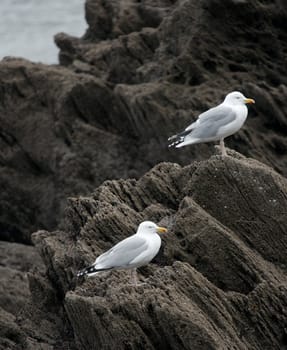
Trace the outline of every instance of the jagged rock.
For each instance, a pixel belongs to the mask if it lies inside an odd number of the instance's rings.
[[[103,180],[120,176],[125,177],[129,171],[126,166],[129,162],[125,142],[113,132],[118,114],[114,100],[113,92],[101,81],[86,75],[80,76],[62,68],[41,66],[24,61],[11,60],[0,66],[1,94],[0,118],[1,122],[1,164],[0,235],[1,239],[29,242],[31,231],[41,228],[55,227],[65,204],[67,195],[85,193],[92,190],[96,183],[100,184]],[[108,141],[109,153],[101,152]]]
[[[0,349],[6,350],[11,349],[17,349],[19,345],[26,347],[26,336],[17,323],[17,318],[30,300],[31,295],[30,294],[27,275],[28,271],[35,268],[39,273],[45,270],[42,260],[34,247],[21,244],[5,242],[0,242],[0,312]]]
[[[150,285],[135,289],[129,286],[123,286],[122,279],[118,279],[118,287],[108,281],[105,285],[107,289],[104,295],[91,287],[87,296],[80,290],[68,293],[66,297],[66,308],[74,330],[78,348],[83,349],[114,348],[125,349],[129,347],[135,349],[199,349],[256,349],[269,348],[280,349],[286,344],[284,340],[285,332],[280,322],[286,322],[286,311],[280,315],[274,310],[280,305],[286,308],[286,286],[276,287],[272,284],[267,283],[260,285],[247,297],[241,294],[226,294],[217,288],[189,265],[177,262],[171,267],[158,269],[149,280]],[[277,320],[269,323],[268,336],[262,333],[263,326],[271,319]],[[87,323],[83,324],[83,318],[83,314]],[[270,300],[269,293],[275,297]]]
[[[0,259],[1,263],[0,270],[0,307],[16,316],[19,313],[26,303],[30,296],[27,277],[27,272],[35,267],[36,267],[38,271],[44,271],[44,266],[39,255],[34,247],[21,244],[5,242],[0,242]]]
[[[287,94],[285,72],[286,33],[284,24],[287,17],[285,4],[266,3],[258,0],[248,5],[244,1],[186,0],[177,2],[166,0],[156,1],[113,1],[89,0],[86,4],[87,31],[83,38],[75,38],[63,33],[56,36],[56,42],[60,49],[60,61],[63,66],[47,66],[9,58],[0,63],[0,117],[1,175],[0,225],[1,239],[30,242],[30,232],[39,229],[53,229],[59,226],[67,196],[85,195],[106,179],[138,177],[160,161],[171,161],[186,164],[195,159],[204,159],[214,153],[213,144],[197,145],[181,150],[168,150],[166,138],[193,121],[198,114],[221,101],[227,92],[238,88],[258,102],[251,110],[246,124],[240,132],[228,139],[227,143],[240,152],[271,165],[279,172],[286,174],[287,165],[286,116],[286,98]]]
[[[60,316],[72,326],[76,347],[80,349],[125,349],[129,348],[138,349],[217,349],[221,348],[248,349],[283,349],[286,344],[287,301],[286,292],[286,230],[287,222],[284,209],[287,204],[287,181],[272,169],[257,161],[231,151],[229,157],[214,156],[207,160],[184,167],[171,163],[161,163],[138,180],[120,180],[106,181],[88,197],[70,198],[66,213],[66,229],[52,233],[40,231],[33,235],[33,241],[40,251],[47,267],[47,274],[52,290],[57,291],[59,305],[63,305],[66,311]],[[76,271],[94,260],[96,256],[133,232],[139,222],[145,219],[153,220],[169,227],[170,233],[163,237],[163,246],[152,264],[140,269],[140,279],[146,283],[136,288],[129,285],[129,275],[127,271],[104,273],[80,283],[75,277]]]
[[[206,158],[214,152],[212,144],[198,145],[182,150],[167,150],[167,137],[190,123],[199,113],[216,104],[231,90],[240,89],[258,102],[250,112],[250,116],[242,131],[226,141],[235,149],[270,164],[281,173],[286,174],[287,164],[286,117],[286,81],[284,72],[286,43],[285,22],[287,15],[285,5],[265,4],[258,0],[247,6],[243,1],[199,1],[195,0],[173,1],[113,1],[89,0],[86,4],[86,16],[89,27],[83,38],[74,38],[62,33],[55,37],[60,50],[60,61],[66,67],[35,64],[23,60],[7,59],[0,64],[1,186],[0,217],[1,239],[30,242],[30,232],[39,229],[53,229],[59,226],[67,196],[85,195],[106,179],[138,177],[160,161],[175,161],[186,165],[190,160]],[[254,37],[258,42],[255,50]]]
[[[144,27],[157,27],[161,21],[164,15],[172,4],[173,0],[163,0],[154,2],[150,0],[138,1],[134,0],[122,1],[109,0],[104,2],[100,0],[86,0],[86,19],[89,26],[84,38],[90,40],[94,41],[117,37],[120,35],[126,34],[138,31]]]
[[[28,276],[31,293],[31,297],[25,306],[17,316],[17,324],[25,336],[24,341],[23,348],[36,350],[40,348],[49,350],[56,349],[54,350],[67,349],[76,350],[74,344],[73,334],[63,308],[60,302],[60,296],[56,287],[56,285],[51,285],[51,281],[48,281],[46,276],[43,276],[38,273],[30,273]]]
[[[270,168],[230,151],[231,158],[208,157],[215,152],[212,144],[197,145],[181,150],[167,150],[166,138],[190,123],[199,113],[220,102],[227,92],[238,89],[256,100],[245,126],[226,142],[234,149],[272,166],[283,175],[287,174],[286,103],[286,5],[283,1],[187,0],[134,1],[87,0],[86,16],[89,27],[82,39],[59,33],[54,40],[60,49],[60,66],[47,66],[9,57],[0,63],[0,240],[31,243],[31,231],[41,230],[32,238],[41,253],[47,270],[28,274],[31,294],[26,289],[26,279],[12,284],[24,274],[16,262],[16,271],[2,266],[2,279],[11,293],[0,300],[5,301],[1,316],[1,346],[7,349],[17,346],[26,349],[100,348],[139,349],[287,349],[286,320],[286,180]],[[149,283],[136,290],[126,285],[128,278],[126,271],[99,276],[80,285],[74,276],[76,271],[119,240],[134,232],[138,222],[148,218],[168,226],[172,232],[164,240],[162,249],[152,264],[140,270],[140,276]],[[149,168],[162,161],[176,162],[180,164],[162,163],[143,176]],[[22,288],[13,304],[13,294],[18,288]],[[5,250],[0,256],[9,264]],[[209,159],[199,164],[193,160]]]
[[[12,350],[16,348],[18,344],[24,344],[25,338],[25,336],[15,321],[15,316],[10,313],[5,311],[5,310],[0,307],[0,349],[3,350]]]
[[[71,39],[72,53],[68,54],[70,67],[78,71],[85,71],[117,84],[115,90],[125,102],[126,113],[130,120],[130,113],[138,124],[139,119],[148,124],[159,121],[150,138],[158,137],[155,132],[160,129],[160,134],[168,135],[190,123],[198,113],[220,101],[228,91],[239,89],[254,97],[258,103],[253,110],[245,128],[229,141],[232,146],[248,155],[264,161],[286,174],[286,110],[286,83],[285,64],[286,37],[285,24],[287,15],[286,8],[283,3],[265,2],[258,0],[247,6],[245,1],[199,1],[157,2],[156,7],[166,9],[158,26],[153,28],[146,23],[129,31],[124,31],[118,38],[113,28],[117,26],[117,18],[120,8],[126,7],[127,12],[120,17],[129,24],[134,23],[127,18],[131,15],[136,18],[134,1],[124,2],[109,1],[107,6],[97,0],[89,0],[86,6],[87,18],[92,18],[85,40],[75,42]],[[185,161],[191,157],[198,157],[198,146],[189,151],[181,151],[179,159]],[[103,16],[111,24],[108,31],[101,35],[102,31],[97,27],[105,28],[102,23]],[[165,155],[165,160],[172,160],[173,153]],[[145,0],[137,6],[150,6]],[[100,42],[94,39],[98,35],[102,36]],[[143,124],[139,131],[148,129]],[[207,150],[199,146],[201,153]],[[95,9],[102,9],[95,15]],[[61,49],[60,57],[66,51]],[[153,115],[153,119],[145,117]],[[60,40],[56,43],[61,47]],[[70,41],[66,35],[65,40]]]

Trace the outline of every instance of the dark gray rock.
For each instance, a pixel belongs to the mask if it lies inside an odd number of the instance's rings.
[[[36,269],[40,272],[44,272],[44,265],[39,255],[34,247],[21,244],[5,242],[0,242],[0,307],[16,316],[26,304],[30,296],[27,275],[28,272]]]
[[[0,346],[4,349],[127,349],[283,349],[287,348],[286,281],[286,180],[276,172],[286,175],[287,159],[286,19],[287,13],[283,1],[188,0],[178,1],[113,1],[87,0],[86,16],[89,27],[83,38],[75,38],[61,32],[55,39],[60,49],[60,66],[47,66],[13,58],[1,61],[0,69],[0,240],[31,243],[31,232],[39,230],[32,238],[41,254],[46,267],[28,274],[30,293],[24,272],[40,264],[34,253],[10,259],[8,254],[18,251],[16,246],[0,252],[2,277]],[[212,144],[198,145],[181,150],[167,150],[167,136],[185,127],[202,111],[220,102],[234,88],[257,100],[243,129],[225,141],[235,150],[272,166],[275,171],[263,164],[230,151],[231,157],[224,160],[217,156]],[[148,283],[136,289],[127,285],[129,276],[125,271],[99,276],[81,283],[75,279],[75,272],[117,242],[132,233],[141,220],[153,220],[169,227],[171,233],[163,239],[162,249],[151,265],[140,269],[140,278]],[[147,171],[162,160],[181,164],[162,163]]]
[[[46,264],[51,288],[60,296],[59,303],[66,310],[60,313],[63,320],[72,326],[76,347],[80,349],[99,349],[103,348],[136,349],[216,349],[220,348],[249,349],[283,349],[285,345],[287,315],[285,311],[287,305],[286,290],[286,248],[286,215],[282,214],[287,204],[287,180],[264,164],[230,151],[231,156],[223,159],[219,156],[185,167],[170,163],[161,163],[137,181],[133,180],[106,181],[91,196],[70,199],[66,213],[66,229],[52,233],[41,231],[33,234],[33,241],[40,250]],[[147,283],[135,288],[129,285],[129,272],[121,271],[101,274],[82,282],[75,278],[76,272],[85,265],[93,262],[98,255],[134,231],[138,223],[145,219],[153,220],[169,227],[169,234],[163,237],[163,247],[153,263],[139,270],[140,279]],[[42,299],[36,297],[35,305]],[[51,307],[48,301],[46,307]]]
[[[140,1],[89,0],[86,4],[87,32],[81,39],[61,33],[55,38],[60,50],[60,66],[47,66],[17,59],[6,59],[0,63],[0,136],[1,158],[0,239],[30,242],[30,233],[38,229],[54,229],[60,225],[67,197],[87,194],[106,179],[137,177],[143,175],[150,167],[162,161],[176,161],[183,165],[195,160],[205,159],[214,153],[213,144],[198,145],[179,150],[168,150],[167,138],[193,121],[199,113],[216,104],[231,90],[239,89],[258,102],[252,107],[246,124],[237,134],[227,139],[227,144],[244,154],[269,164],[282,174],[286,174],[287,165],[286,116],[286,76],[285,71],[286,23],[286,6],[271,2],[264,5],[258,0],[250,4],[240,1]]]

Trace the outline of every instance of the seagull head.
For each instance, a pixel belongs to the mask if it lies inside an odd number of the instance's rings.
[[[167,229],[163,227],[161,227],[157,225],[153,222],[149,221],[144,221],[139,225],[137,230],[137,234],[149,234],[162,233],[166,233],[167,231]]]
[[[226,95],[224,102],[226,104],[237,105],[254,104],[255,102],[254,100],[250,98],[246,98],[242,93],[237,91],[234,91]]]

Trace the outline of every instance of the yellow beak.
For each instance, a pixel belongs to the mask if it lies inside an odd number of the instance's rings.
[[[250,98],[247,98],[244,100],[245,104],[255,104],[255,100]]]
[[[166,233],[168,230],[166,228],[162,227],[157,227],[156,231],[158,232],[156,233]]]

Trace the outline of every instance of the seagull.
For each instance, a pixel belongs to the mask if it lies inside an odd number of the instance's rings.
[[[161,246],[161,239],[158,233],[166,233],[168,229],[161,227],[150,221],[143,221],[138,227],[137,232],[133,235],[121,241],[106,252],[100,255],[91,266],[89,266],[78,272],[77,276],[80,277],[87,275],[88,276],[93,276],[102,271],[121,269],[131,269],[131,279],[133,285],[137,285],[137,277],[136,268],[148,264],[157,254]]]
[[[220,140],[220,148],[222,156],[227,156],[227,154],[224,143],[224,138],[225,138],[237,132],[242,126],[247,118],[248,110],[246,104],[255,104],[254,100],[250,98],[246,98],[241,92],[234,91],[226,95],[226,96],[222,103],[215,107],[210,109],[199,115],[198,119],[190,125],[183,131],[177,134],[172,136],[168,139],[169,143],[169,147],[174,147],[178,148],[193,144]]]

